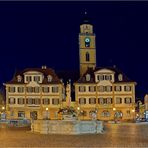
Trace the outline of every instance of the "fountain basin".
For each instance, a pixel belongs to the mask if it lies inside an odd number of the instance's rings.
[[[43,134],[69,134],[67,135],[76,134],[91,134],[102,133],[103,131],[103,122],[101,121],[81,121],[77,120],[73,121],[57,120],[34,120],[31,124],[31,131],[33,132],[37,132]]]

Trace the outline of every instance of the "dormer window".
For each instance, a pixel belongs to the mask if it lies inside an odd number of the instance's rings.
[[[86,74],[86,81],[90,81],[91,77],[90,74]]]
[[[123,80],[123,75],[121,74],[118,75],[118,80],[121,81]]]
[[[18,75],[17,77],[17,81],[20,82],[22,81],[22,76]]]
[[[50,75],[47,76],[48,82],[51,82],[52,80],[52,76]]]

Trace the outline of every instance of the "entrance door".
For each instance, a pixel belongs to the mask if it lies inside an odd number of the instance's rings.
[[[37,111],[34,111],[30,112],[30,118],[34,120],[37,120]]]

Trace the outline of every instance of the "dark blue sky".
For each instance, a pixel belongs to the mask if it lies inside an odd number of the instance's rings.
[[[13,76],[15,69],[22,69],[30,67],[40,67],[44,64],[56,70],[61,70],[63,69],[68,70],[70,69],[79,70],[79,57],[78,40],[79,26],[83,17],[84,10],[87,10],[88,14],[92,21],[96,35],[97,57],[97,66],[108,66],[115,65],[120,69],[131,79],[137,81],[137,97],[143,97],[146,92],[148,92],[148,66],[147,61],[148,57],[147,53],[148,47],[148,2],[29,2],[0,2],[0,49],[1,53],[0,60],[0,84],[10,80]]]

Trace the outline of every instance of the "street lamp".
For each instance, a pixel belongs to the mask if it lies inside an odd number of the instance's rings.
[[[48,119],[48,108],[46,106],[46,119]]]
[[[133,120],[134,122],[135,114],[135,109],[132,109],[133,115]]]
[[[5,110],[5,107],[3,105],[2,110]]]
[[[116,110],[115,106],[113,109],[114,113]],[[114,115],[114,121],[116,124],[115,117],[115,112]]]
[[[78,118],[79,120],[80,108],[81,107],[77,107],[78,113]]]

